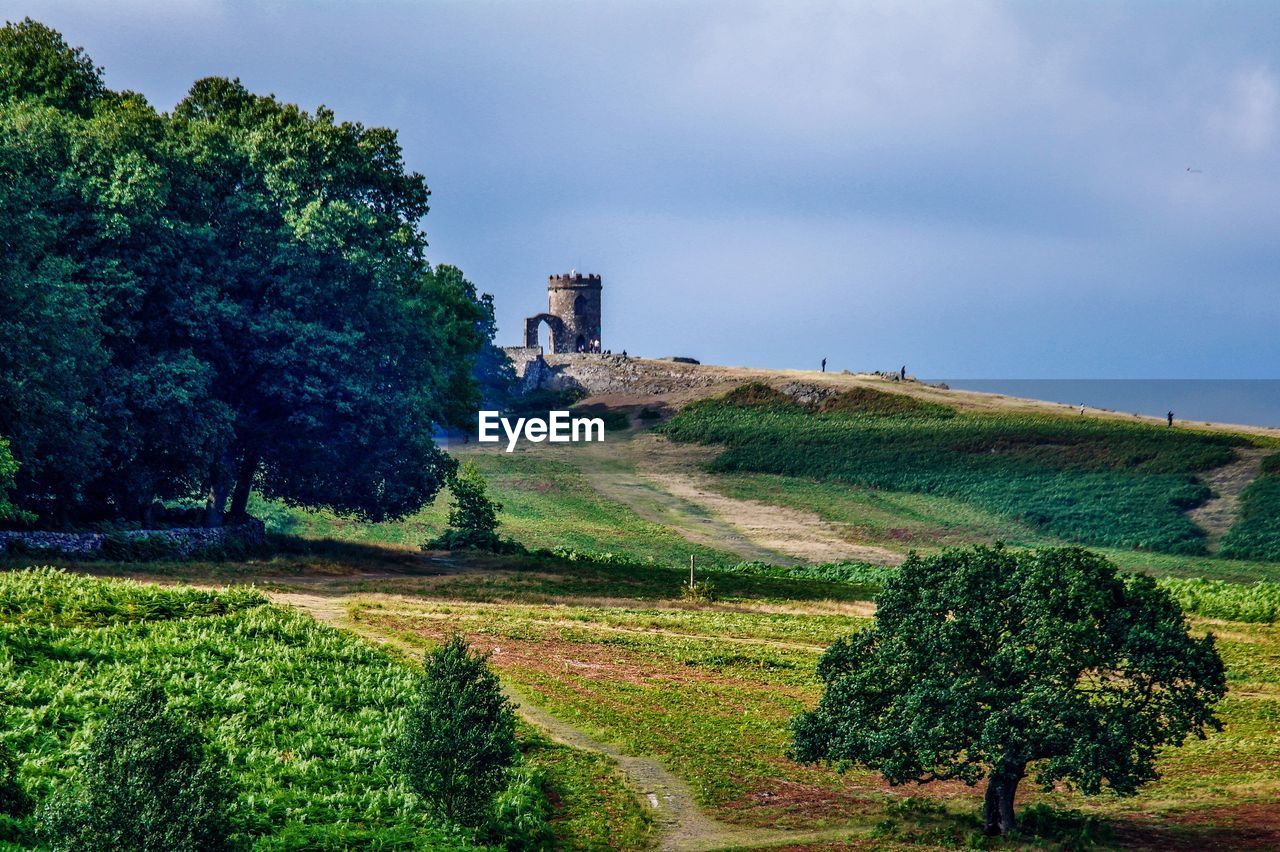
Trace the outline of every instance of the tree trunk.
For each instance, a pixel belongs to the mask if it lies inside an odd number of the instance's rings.
[[[250,450],[245,455],[238,470],[229,513],[230,517],[238,519],[244,517],[247,511],[247,504],[258,465],[259,459],[257,452]]]
[[[222,455],[211,467],[209,492],[206,503],[205,528],[214,528],[222,526],[223,514],[229,490],[226,456]]]
[[[1025,775],[1025,764],[1007,763],[991,773],[984,799],[984,811],[985,831],[987,835],[1006,835],[1016,827],[1014,811],[1014,798],[1018,784]]]

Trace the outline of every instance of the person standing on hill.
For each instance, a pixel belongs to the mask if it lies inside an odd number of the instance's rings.
[[[900,379],[905,382],[907,375],[907,370],[906,365],[902,365],[900,372]]]
[[[821,361],[821,372],[825,373],[827,363],[827,359],[825,356]]]
[[[1167,416],[1167,426],[1172,427],[1174,420],[1174,411],[1168,411]]]

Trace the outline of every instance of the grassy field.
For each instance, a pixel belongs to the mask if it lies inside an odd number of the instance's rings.
[[[470,848],[467,840],[430,820],[388,764],[386,744],[396,734],[413,670],[381,650],[293,610],[268,604],[259,592],[240,590],[217,593],[102,580],[44,570],[0,573],[0,693],[7,704],[1,736],[20,758],[22,783],[39,799],[67,777],[90,732],[111,703],[133,682],[161,683],[176,708],[198,722],[208,737],[225,751],[241,791],[234,820],[241,840],[259,849]],[[621,849],[643,844],[649,828],[645,816],[606,759],[552,744],[525,731],[526,759],[548,768],[557,805],[556,821],[564,848],[598,848],[600,838],[614,838]],[[15,826],[13,840],[25,847],[32,839],[30,818]]]
[[[1241,507],[1240,518],[1223,539],[1221,552],[1225,555],[1235,557],[1259,556],[1265,558],[1280,561],[1280,454],[1275,454],[1263,460],[1261,475],[1247,487],[1241,496]]]
[[[624,553],[628,558],[674,564],[686,562],[691,553],[706,564],[732,564],[739,559],[723,550],[691,543],[666,526],[645,520],[625,506],[599,494],[576,467],[564,461],[528,453],[474,453],[468,455],[489,481],[490,495],[503,504],[501,534],[514,538],[530,549],[571,549],[595,554]],[[417,547],[446,527],[449,502],[446,492],[435,503],[403,521],[371,524],[340,518],[326,512],[308,512],[256,501],[251,511],[266,519],[271,530],[312,538],[331,538],[345,541]]]
[[[814,667],[827,643],[866,624],[871,608],[852,599],[824,601],[729,596],[714,605],[691,607],[675,601],[561,596],[556,602],[528,603],[523,585],[461,574],[444,596],[439,585],[403,583],[391,594],[357,595],[348,601],[348,615],[363,631],[423,649],[457,629],[494,654],[493,663],[507,681],[533,701],[600,740],[661,762],[688,783],[699,803],[722,820],[751,826],[777,828],[844,826],[853,837],[879,836],[927,846],[966,844],[972,840],[981,793],[956,783],[890,789],[872,773],[800,766],[787,759],[788,719],[818,698]],[[1019,806],[1045,804],[1059,815],[1074,811],[1105,823],[1116,837],[1145,848],[1261,848],[1231,832],[1255,831],[1258,812],[1275,824],[1280,758],[1280,626],[1194,618],[1195,631],[1214,630],[1228,666],[1231,690],[1221,709],[1227,730],[1164,755],[1161,780],[1130,800],[1108,795],[1088,799],[1065,790],[1044,793],[1024,784]],[[927,807],[901,803],[904,795],[925,799]],[[462,591],[468,581],[483,589],[480,595]]]
[[[884,414],[875,409],[814,411],[776,393],[739,392],[689,405],[661,428],[673,440],[721,444],[727,449],[711,464],[715,472],[773,474],[960,499],[1047,535],[1088,544],[1182,554],[1203,554],[1205,535],[1183,512],[1210,497],[1209,489],[1195,479],[1195,473],[1228,463],[1246,439],[1228,434],[1169,429],[1114,420],[1045,416],[970,414],[942,416],[933,411]]]

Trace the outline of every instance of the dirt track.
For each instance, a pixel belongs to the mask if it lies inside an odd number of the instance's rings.
[[[699,809],[691,791],[685,783],[655,760],[626,753],[585,733],[532,703],[524,696],[504,686],[522,718],[556,741],[579,749],[600,753],[612,759],[639,797],[652,808],[659,833],[659,847],[670,852],[708,852],[712,850],[813,843],[849,838],[848,829],[829,829],[814,831],[792,831],[744,827],[716,820]],[[340,594],[318,594],[314,592],[277,591],[269,593],[273,601],[302,610],[318,620],[335,627],[357,633],[368,641],[416,652],[393,639],[377,632],[370,625],[353,623],[347,616],[347,596]]]

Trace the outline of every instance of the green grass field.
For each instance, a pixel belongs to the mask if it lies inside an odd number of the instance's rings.
[[[530,604],[520,584],[470,577],[484,588],[483,603],[453,587],[444,596],[435,584],[398,586],[395,596],[354,596],[347,611],[364,632],[422,648],[430,647],[455,628],[494,653],[493,664],[522,694],[598,739],[661,762],[687,782],[702,806],[724,821],[765,828],[844,826],[853,837],[883,836],[932,848],[970,843],[982,792],[953,783],[890,789],[873,773],[800,766],[787,759],[788,719],[818,698],[814,667],[827,643],[866,624],[870,609],[853,601],[789,601],[730,596],[711,606],[689,607],[670,600],[616,600],[605,606],[588,597]],[[1061,815],[1076,811],[1106,823],[1115,835],[1140,848],[1232,848],[1232,834],[1273,802],[1280,785],[1275,769],[1280,765],[1280,626],[1195,618],[1192,629],[1217,633],[1229,672],[1230,692],[1221,709],[1226,731],[1166,752],[1160,763],[1163,778],[1133,798],[1080,796],[1064,790],[1045,793],[1025,784],[1018,805],[1045,804]],[[905,795],[935,802],[918,813],[900,802]]]
[[[905,492],[956,498],[1053,537],[1095,545],[1192,555],[1205,552],[1205,535],[1183,512],[1211,496],[1194,474],[1229,462],[1245,438],[1221,433],[1165,429],[1144,424],[1087,418],[977,414],[941,416],[934,412],[816,411],[762,392],[754,395],[739,390],[735,395],[692,403],[660,429],[673,440],[725,445],[725,450],[712,464],[713,472],[764,473]]]
[[[322,625],[307,615],[269,604],[258,592],[240,589],[220,593],[102,580],[43,570],[0,573],[0,692],[6,704],[1,737],[21,759],[21,781],[38,800],[67,777],[90,732],[112,702],[133,682],[160,683],[177,710],[189,715],[227,755],[240,791],[234,821],[241,840],[257,849],[469,849],[464,838],[429,819],[389,765],[386,746],[397,730],[412,676],[411,667],[355,637]],[[548,768],[558,804],[555,820],[564,848],[598,848],[598,839],[616,837],[620,849],[643,840],[649,830],[645,816],[606,759],[552,744],[525,731],[526,759]],[[25,848],[33,839],[30,817],[12,827],[10,840]]]
[[[568,549],[597,554],[620,553],[634,560],[652,560],[666,564],[686,563],[691,553],[707,564],[734,564],[739,558],[715,548],[690,543],[673,529],[643,519],[625,506],[600,495],[577,468],[562,460],[525,453],[475,453],[468,456],[488,479],[490,495],[503,504],[501,535],[512,537],[530,549]],[[256,500],[252,512],[266,519],[271,530],[312,538],[330,538],[352,542],[417,547],[447,527],[449,497],[443,492],[436,502],[405,520],[373,524],[343,519],[327,512],[306,512]]]
[[[1221,551],[1224,555],[1243,558],[1253,556],[1280,561],[1280,453],[1263,459],[1261,475],[1245,489],[1241,496],[1240,518],[1223,539]]]

